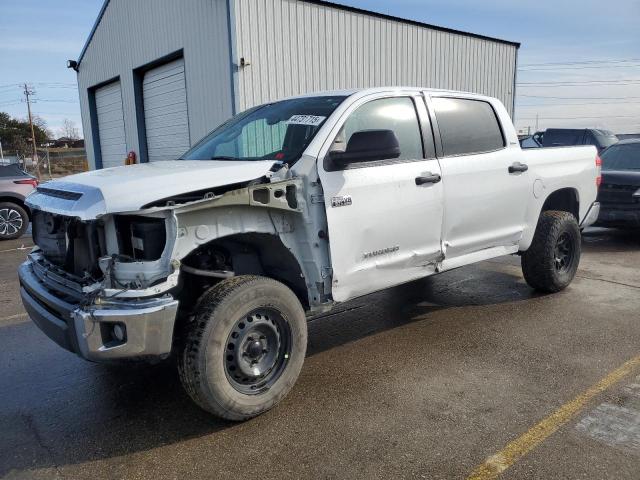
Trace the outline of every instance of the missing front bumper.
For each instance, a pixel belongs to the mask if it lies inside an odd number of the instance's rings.
[[[22,300],[26,310],[32,320],[44,333],[61,346],[91,361],[104,361],[120,359],[151,358],[162,358],[171,352],[174,326],[179,302],[168,295],[162,297],[143,300],[120,300],[113,298],[98,304],[84,307],[67,301],[54,293],[43,284],[34,273],[31,262],[27,261],[20,266],[19,273]]]

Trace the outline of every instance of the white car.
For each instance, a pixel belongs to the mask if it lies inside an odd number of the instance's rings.
[[[284,397],[296,381],[304,360],[307,340],[306,315],[329,310],[338,303],[399,284],[502,255],[521,254],[524,277],[534,289],[556,293],[571,283],[580,260],[580,230],[598,218],[597,187],[601,167],[594,146],[521,150],[515,130],[503,105],[496,99],[468,93],[410,88],[380,88],[301,96],[256,107],[227,121],[178,160],[98,170],[46,183],[27,199],[34,216],[33,237],[37,247],[19,270],[24,306],[35,323],[57,343],[91,361],[138,358],[157,359],[176,353],[183,385],[198,406],[230,420],[244,420],[266,411]]]

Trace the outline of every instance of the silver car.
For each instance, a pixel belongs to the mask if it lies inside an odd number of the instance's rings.
[[[24,172],[16,165],[7,165],[5,166],[0,166],[0,240],[7,240],[17,238],[24,234],[28,227],[30,219],[30,213],[28,207],[25,206],[24,201],[27,195],[33,191],[38,185],[38,180],[34,177]]]

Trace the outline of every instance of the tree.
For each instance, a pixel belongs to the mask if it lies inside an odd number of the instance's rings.
[[[65,118],[63,121],[63,126],[59,130],[61,137],[65,137],[73,140],[77,140],[80,138],[79,131],[75,124],[72,120]]]
[[[32,120],[34,124],[34,128],[36,139],[37,144],[39,145],[48,141],[54,137],[51,131],[50,131],[46,122],[43,118],[37,115],[32,115]]]
[[[0,141],[2,141],[3,149],[7,152],[14,152],[22,156],[32,156],[31,137],[31,131],[28,121],[14,118],[4,112],[0,112]],[[50,137],[46,124],[40,117],[34,117],[34,131],[37,145],[39,145],[46,142]]]

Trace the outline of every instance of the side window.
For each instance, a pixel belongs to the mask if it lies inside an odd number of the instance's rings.
[[[398,160],[423,159],[422,139],[415,106],[411,98],[405,97],[396,98],[388,98],[370,101],[357,109],[350,115],[331,147],[331,151],[345,151],[352,135],[356,132],[367,130],[393,130],[398,140],[401,152]]]
[[[433,98],[433,104],[442,142],[444,156],[471,154],[492,151],[504,148],[505,144],[501,129],[495,112],[490,104],[484,101],[467,99],[451,98]]]

